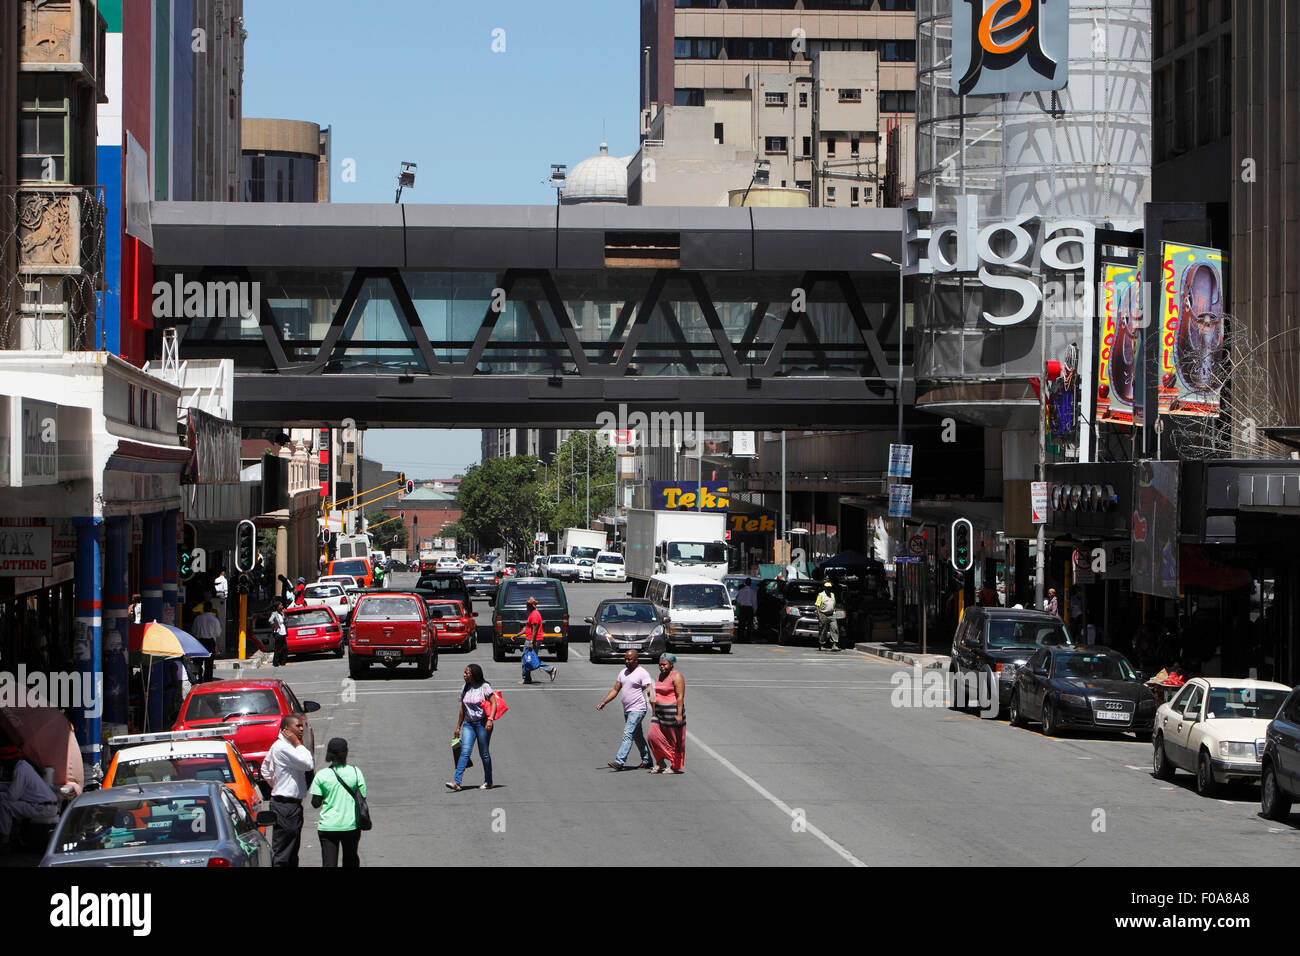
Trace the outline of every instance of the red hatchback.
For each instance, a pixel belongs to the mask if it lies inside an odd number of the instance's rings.
[[[289,655],[325,652],[333,652],[337,658],[344,655],[343,626],[331,607],[320,605],[301,605],[288,608],[284,611],[287,649]],[[274,653],[274,637],[271,633],[267,615],[261,615],[254,622],[252,633],[263,651],[269,654]]]
[[[434,628],[439,649],[448,648],[460,649],[468,653],[477,648],[477,625],[473,615],[465,611],[461,602],[453,600],[435,599],[425,601],[431,623]]]
[[[280,679],[215,680],[194,686],[185,700],[173,730],[190,730],[211,727],[224,723],[234,723],[237,728],[233,743],[240,755],[257,770],[280,732],[280,721],[286,714],[302,714],[305,723],[304,746],[314,751],[314,734],[306,715],[318,711],[321,705],[314,701],[299,701],[287,683]]]

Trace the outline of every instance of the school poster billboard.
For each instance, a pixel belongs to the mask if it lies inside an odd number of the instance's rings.
[[[1140,372],[1142,313],[1141,275],[1138,267],[1114,262],[1103,262],[1103,297],[1098,340],[1101,344],[1097,372],[1097,420],[1130,426],[1134,420],[1134,407]]]

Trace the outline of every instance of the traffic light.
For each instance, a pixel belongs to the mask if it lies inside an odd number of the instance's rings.
[[[412,494],[414,490],[414,484],[413,480],[408,480],[405,484],[405,493],[408,495]]]
[[[182,542],[179,554],[179,576],[182,581],[187,581],[195,574],[194,560],[196,544],[196,530],[190,522],[184,522],[182,530]]]
[[[237,523],[236,536],[235,563],[237,572],[247,572],[253,569],[256,559],[256,542],[257,536],[256,527],[252,521],[245,519]]]
[[[973,530],[970,520],[963,518],[958,518],[951,525],[951,565],[957,572],[969,571],[973,563]]]

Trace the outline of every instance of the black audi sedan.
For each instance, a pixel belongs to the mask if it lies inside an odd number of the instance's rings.
[[[639,661],[655,661],[666,649],[665,629],[653,604],[648,599],[632,598],[612,598],[601,601],[593,616],[585,619],[590,628],[589,660],[594,663],[609,661],[622,662],[627,649],[637,650]]]
[[[1068,728],[1117,733],[1134,732],[1140,742],[1151,741],[1157,701],[1124,655],[1104,646],[1078,645],[1065,647],[1045,647],[1034,653],[1027,663],[1016,671],[1009,709],[1011,725],[1022,727],[1031,721],[1041,722],[1045,735],[1054,736]]]

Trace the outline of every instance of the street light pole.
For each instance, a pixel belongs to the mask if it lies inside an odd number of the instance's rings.
[[[902,263],[894,260],[885,253],[872,253],[873,258],[890,264],[898,268],[899,284],[898,311],[898,345],[896,394],[897,408],[897,444],[901,446],[903,441],[903,346],[905,322],[904,275]],[[902,569],[898,561],[898,556],[901,552],[905,530],[905,520],[900,514],[897,525],[897,533],[894,545],[895,584],[896,596],[896,640],[900,647],[903,642],[903,602]],[[920,613],[925,614],[923,606]]]

